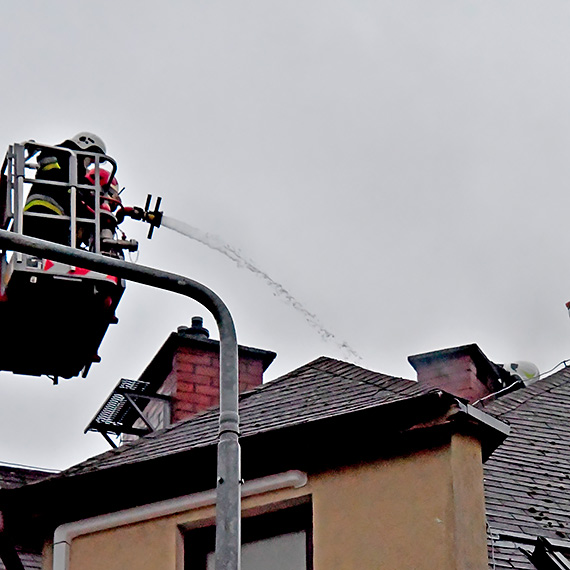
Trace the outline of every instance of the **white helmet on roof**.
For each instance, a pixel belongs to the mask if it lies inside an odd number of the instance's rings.
[[[73,137],[64,141],[61,146],[63,146],[77,150],[81,150],[101,153],[106,155],[106,146],[103,140],[96,134],[88,132],[80,132]]]
[[[540,373],[536,364],[526,361],[517,361],[502,365],[511,375],[512,375],[518,378],[527,386],[535,382],[540,379]]]

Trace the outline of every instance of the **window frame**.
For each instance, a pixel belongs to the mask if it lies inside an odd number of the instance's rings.
[[[295,532],[305,532],[306,570],[313,570],[313,511],[310,497],[304,497],[300,500],[290,501],[250,509],[242,513],[242,545],[257,541]],[[207,557],[215,548],[215,526],[214,521],[207,521],[211,524],[183,529],[184,549],[184,570],[207,570]]]

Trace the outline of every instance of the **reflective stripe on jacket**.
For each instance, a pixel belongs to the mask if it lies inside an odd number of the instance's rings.
[[[28,198],[23,211],[28,211],[40,209],[41,210],[46,210],[57,215],[64,215],[64,210],[57,201],[50,197],[45,195],[39,194],[31,194]]]

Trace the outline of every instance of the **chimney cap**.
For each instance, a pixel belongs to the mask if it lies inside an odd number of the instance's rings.
[[[503,386],[512,383],[511,375],[500,366],[489,360],[476,343],[444,349],[408,356],[408,360],[412,367],[417,371],[424,366],[432,364],[438,361],[456,359],[454,358],[469,357],[473,361],[481,380],[492,385],[496,382]]]
[[[191,322],[191,327],[181,326],[176,329],[179,335],[187,336],[191,336],[197,338],[202,338],[209,339],[209,330],[203,327],[203,318],[200,316],[193,316]]]
[[[444,360],[468,356],[472,358],[474,362],[482,360],[489,362],[488,358],[486,357],[477,344],[473,343],[474,344],[465,345],[432,351],[408,356],[409,363],[417,370],[418,366],[429,364],[439,360]]]

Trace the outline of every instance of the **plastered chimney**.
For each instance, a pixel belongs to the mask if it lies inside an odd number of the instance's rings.
[[[514,378],[506,371],[493,363],[486,357],[476,343],[462,346],[409,356],[408,360],[417,372],[417,380],[422,386],[437,388],[466,400],[471,403],[497,392],[513,382]]]

